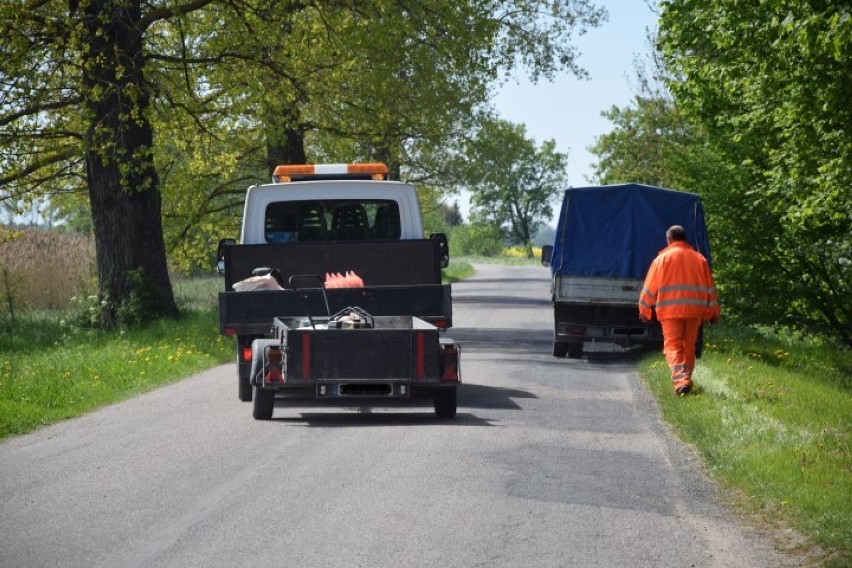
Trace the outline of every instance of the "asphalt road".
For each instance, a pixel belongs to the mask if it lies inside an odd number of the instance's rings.
[[[555,359],[550,355],[551,313],[546,269],[535,267],[479,266],[476,278],[453,286],[455,327],[449,333],[464,344],[459,413],[455,421],[437,421],[430,407],[360,408],[278,405],[272,422],[253,421],[249,404],[238,402],[234,364],[222,366],[133,400],[0,444],[0,567],[70,566],[89,567],[214,567],[259,566],[304,567],[734,567],[782,566],[791,562],[775,554],[770,543],[735,520],[722,507],[693,454],[670,437],[628,358]]]

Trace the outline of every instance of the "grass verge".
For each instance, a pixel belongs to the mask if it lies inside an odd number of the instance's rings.
[[[719,325],[706,333],[704,357],[697,363],[694,394],[679,399],[673,396],[668,368],[660,353],[646,356],[639,371],[660,403],[663,415],[683,439],[698,449],[712,473],[727,486],[748,497],[737,498],[736,505],[774,527],[791,526],[808,537],[822,549],[824,566],[838,567],[852,565],[852,416],[852,352],[785,340],[773,336]]]
[[[113,331],[87,330],[63,322],[66,312],[31,314],[17,322],[14,332],[0,333],[0,439],[24,433],[45,425],[81,415],[99,407],[123,400],[233,359],[233,340],[218,335],[216,310],[208,303],[205,309],[186,310],[182,318],[157,322],[145,328]],[[213,285],[202,285],[205,291]]]
[[[473,275],[474,271],[473,267],[468,262],[461,260],[452,259],[450,262],[448,267],[442,270],[442,283],[447,284],[460,281]]]

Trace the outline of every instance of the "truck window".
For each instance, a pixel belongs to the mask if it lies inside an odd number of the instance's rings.
[[[265,213],[265,239],[267,243],[282,243],[328,241],[369,240],[399,240],[401,233],[399,206],[394,200],[322,200],[320,201],[286,201],[269,203]]]

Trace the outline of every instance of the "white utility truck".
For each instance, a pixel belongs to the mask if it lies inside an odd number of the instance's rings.
[[[299,397],[326,400],[357,399],[358,406],[390,399],[432,399],[437,416],[450,419],[456,415],[460,347],[439,333],[452,325],[451,287],[441,283],[441,270],[450,259],[446,237],[440,233],[425,239],[420,208],[415,189],[411,184],[387,180],[387,168],[382,164],[278,165],[271,183],[249,187],[246,195],[240,243],[224,238],[218,248],[219,269],[224,273],[225,291],[218,295],[220,333],[236,337],[239,400],[253,401],[253,416],[264,421],[271,418],[277,397],[280,402]]]

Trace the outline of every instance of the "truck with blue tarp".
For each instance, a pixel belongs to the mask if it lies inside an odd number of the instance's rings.
[[[638,344],[662,345],[662,334],[658,322],[643,323],[638,318],[637,302],[648,268],[658,252],[667,246],[665,232],[671,225],[682,225],[686,231],[688,242],[710,261],[710,250],[702,202],[697,194],[630,182],[626,184],[571,188],[565,191],[553,246],[544,247],[542,263],[551,268],[554,323],[553,356],[579,358],[589,343],[604,342],[626,347]],[[698,354],[702,339],[699,335]]]

